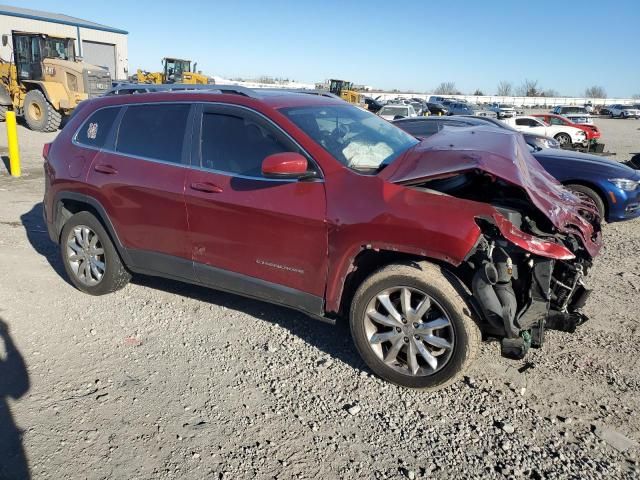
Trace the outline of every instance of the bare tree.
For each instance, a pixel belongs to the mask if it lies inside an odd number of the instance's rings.
[[[557,97],[560,95],[559,94],[556,90],[552,89],[547,89],[539,93],[539,96],[544,97]]]
[[[478,96],[484,96],[484,94],[480,89],[476,89],[474,93],[473,94],[473,95]]]
[[[587,88],[584,93],[584,97],[589,98],[606,98],[607,94],[605,90],[602,86],[592,86],[588,88]]]
[[[458,93],[454,82],[442,82],[434,91],[435,94],[442,95],[453,95]]]
[[[541,92],[538,87],[538,80],[533,80],[525,79],[521,85],[518,88],[516,92],[519,96],[535,97],[540,96]]]
[[[497,95],[500,96],[511,96],[513,91],[513,87],[511,83],[507,81],[501,81],[498,85],[497,91]]]

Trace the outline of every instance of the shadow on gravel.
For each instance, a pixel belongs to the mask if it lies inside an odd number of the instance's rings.
[[[45,257],[49,263],[56,272],[65,282],[70,283],[67,278],[59,253],[59,247],[50,240],[42,213],[43,203],[39,202],[32,207],[29,211],[23,214],[20,218],[27,235],[28,240],[36,252]]]
[[[311,318],[304,314],[290,309],[233,294],[161,278],[135,275],[132,281],[136,284],[160,290],[236,310],[266,321],[279,325],[309,344],[314,346],[334,358],[342,361],[358,371],[369,371],[357,353],[351,339],[348,322],[338,320],[334,326]],[[265,338],[261,341],[266,345],[269,339]]]
[[[10,172],[10,167],[9,158],[5,151],[7,149],[0,148],[0,158],[2,161],[2,163],[7,174],[11,173]]]
[[[26,479],[30,478],[27,460],[22,443],[22,432],[15,423],[9,408],[8,397],[17,400],[26,394],[30,387],[28,372],[23,358],[15,346],[9,334],[8,326],[0,317],[0,345],[4,350],[0,356],[0,479]]]

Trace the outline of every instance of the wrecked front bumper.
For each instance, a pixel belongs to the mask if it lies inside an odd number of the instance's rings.
[[[482,238],[468,262],[471,269],[471,287],[474,301],[484,322],[484,333],[501,338],[503,355],[513,358],[523,358],[530,347],[538,348],[543,345],[545,329],[553,329],[572,332],[588,318],[581,312],[590,294],[585,282],[586,275],[591,266],[591,258],[587,251],[573,251],[561,243],[540,239],[524,233],[508,222],[511,228],[495,222],[492,229],[485,224]]]

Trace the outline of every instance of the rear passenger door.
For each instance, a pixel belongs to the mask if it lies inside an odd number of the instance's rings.
[[[101,202],[113,224],[122,245],[126,248],[134,268],[151,273],[170,273],[174,276],[189,279],[194,275],[187,241],[188,231],[184,198],[184,187],[188,154],[187,141],[190,137],[187,126],[191,121],[191,105],[178,103],[157,103],[153,104],[134,104],[123,107],[119,117],[119,123],[107,145],[93,160],[89,173],[88,183],[94,191],[92,195]]]
[[[205,104],[196,119],[193,148],[193,167],[188,174],[185,192],[193,258],[198,279],[206,284],[319,313],[322,309],[327,267],[327,235],[325,191],[321,173],[310,157],[289,137],[271,121],[254,111],[238,106]],[[311,169],[316,169],[317,178],[308,180],[288,180],[263,177],[261,171],[262,162],[268,155],[281,152],[297,152],[307,156]]]

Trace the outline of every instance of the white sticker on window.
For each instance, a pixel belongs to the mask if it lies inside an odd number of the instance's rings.
[[[96,139],[98,130],[98,123],[90,123],[87,132],[87,138],[90,139]]]

